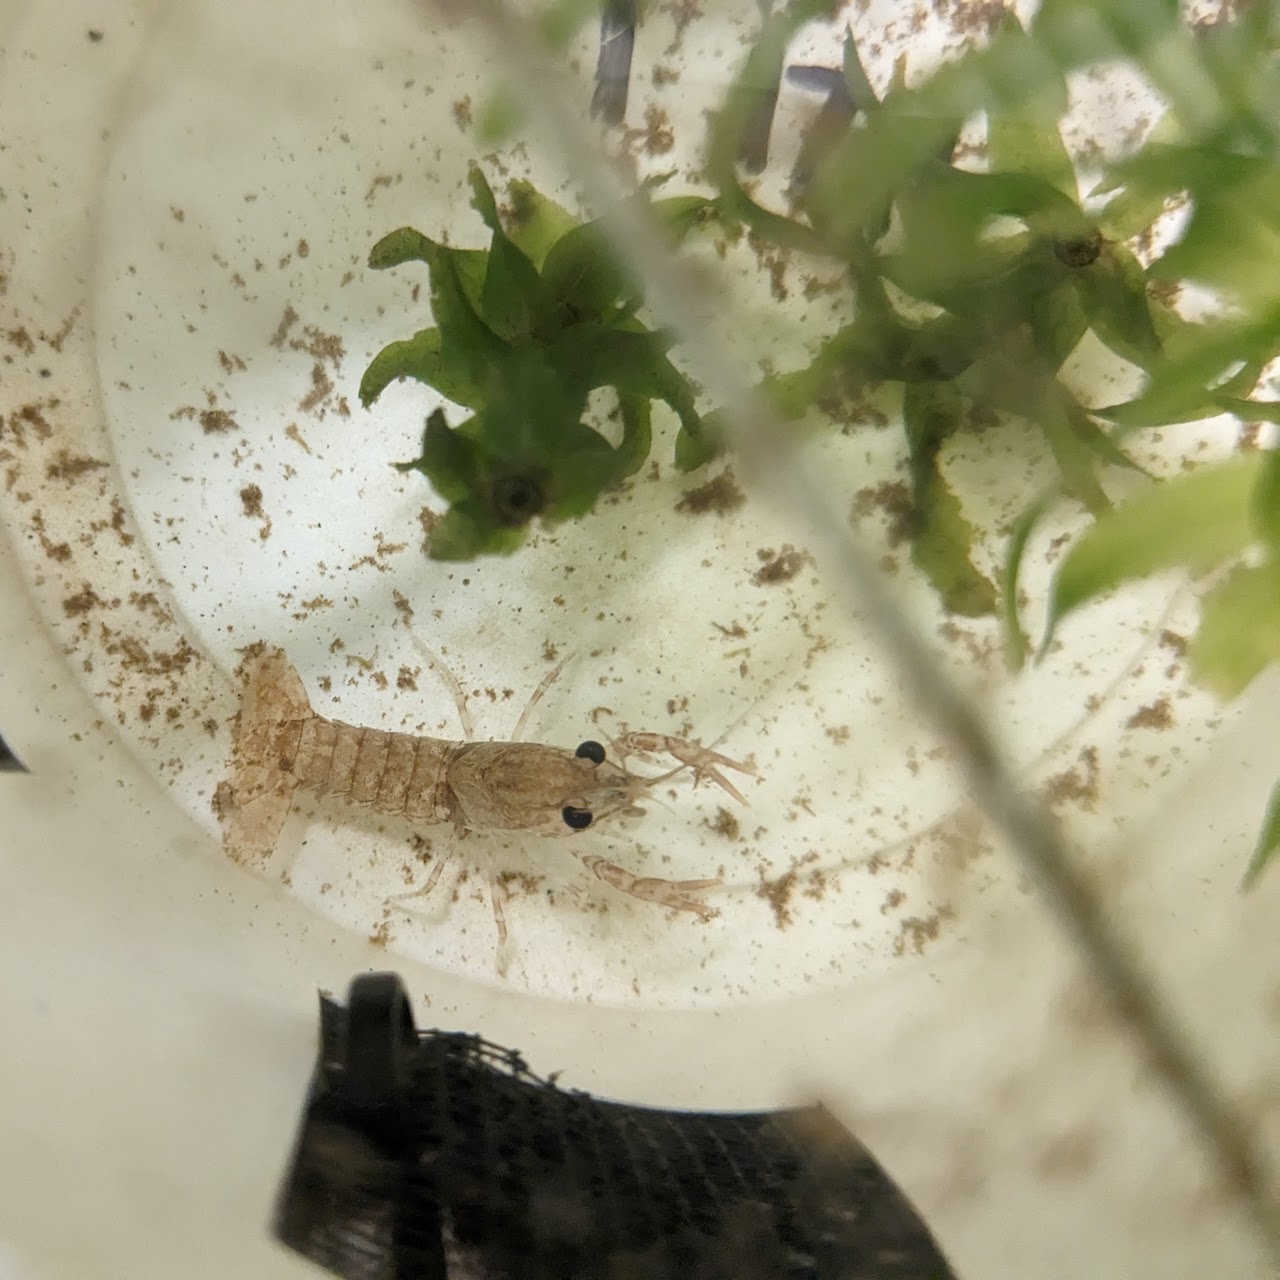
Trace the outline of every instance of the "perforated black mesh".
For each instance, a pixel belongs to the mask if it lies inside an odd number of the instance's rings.
[[[748,1114],[694,1114],[620,1105],[559,1088],[531,1074],[519,1056],[473,1036],[435,1031],[411,1038],[394,1098],[354,1107],[345,1099],[350,1081],[343,1060],[344,1010],[328,1002],[323,1013],[323,1054],[276,1225],[282,1239],[339,1275],[371,1280],[410,1277],[490,1280],[765,1280],[942,1280],[952,1274],[917,1214],[864,1148],[820,1109]]]

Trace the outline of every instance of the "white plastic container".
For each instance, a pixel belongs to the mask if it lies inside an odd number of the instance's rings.
[[[426,321],[412,294],[426,273],[367,271],[367,248],[401,223],[483,245],[462,181],[476,146],[466,122],[490,84],[477,44],[410,5],[22,5],[9,0],[0,101],[9,132],[0,205],[3,512],[0,729],[32,772],[0,778],[0,1276],[305,1275],[264,1230],[314,1052],[316,987],[340,991],[361,968],[397,968],[416,999],[418,1023],[482,1032],[577,1087],[659,1105],[734,1109],[821,1098],[836,1108],[912,1196],[962,1276],[1262,1276],[1254,1240],[1206,1175],[1202,1157],[1016,869],[970,808],[935,734],[918,720],[858,618],[842,618],[765,493],[722,515],[676,509],[686,491],[718,472],[680,477],[660,436],[652,475],[509,560],[445,566],[420,553],[426,482],[387,465],[414,455],[430,392],[396,385],[366,414],[354,391],[371,353]],[[1236,894],[1269,786],[1280,689],[1268,681],[1228,715],[1187,686],[1176,643],[1194,614],[1181,583],[1160,581],[1089,611],[1041,666],[1013,682],[1002,672],[995,624],[947,621],[901,551],[887,548],[912,613],[966,678],[1082,850],[1090,877],[1251,1126],[1276,1150],[1275,1039],[1280,993],[1274,938],[1280,879]],[[286,647],[320,710],[350,721],[456,737],[456,713],[419,646],[441,653],[468,690],[482,736],[503,737],[552,660],[575,656],[532,715],[532,735],[571,747],[603,723],[695,735],[760,766],[747,811],[705,788],[682,788],[599,850],[639,874],[723,877],[706,925],[614,894],[556,844],[426,834],[451,857],[439,890],[406,915],[386,900],[426,874],[408,837],[325,802],[294,815],[267,875],[256,878],[223,858],[210,799],[228,764],[237,649],[260,638]],[[755,18],[746,4],[676,28],[664,12],[641,27],[629,120],[672,119],[675,144],[641,163],[686,172],[696,164],[700,110],[714,104]],[[793,361],[832,314],[801,302],[803,273],[789,267],[794,306],[772,303],[752,256],[692,248],[691,260],[718,272],[746,352]],[[1049,464],[1017,433],[989,433],[948,462],[990,537],[1020,499],[994,486],[1022,455],[1030,494]],[[873,427],[812,445],[849,498],[900,475],[901,434]],[[947,43],[940,17],[920,31],[875,5],[851,13],[859,36],[879,32],[875,66]],[[484,871],[526,878],[508,905],[511,962],[500,971]],[[569,203],[554,157],[517,155],[503,164]],[[813,104],[784,89],[774,134],[784,160]],[[809,32],[804,57],[833,57],[836,30]],[[1030,566],[1033,597],[1053,567],[1042,546]],[[681,78],[656,87],[644,69],[660,63]]]

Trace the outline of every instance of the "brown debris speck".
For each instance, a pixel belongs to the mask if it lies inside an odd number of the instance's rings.
[[[452,116],[460,130],[469,130],[473,121],[471,99],[469,95],[456,100],[452,105]]]
[[[312,453],[310,446],[302,435],[296,423],[291,422],[285,429],[284,435],[295,442],[308,454]]]
[[[197,420],[205,434],[224,434],[240,429],[240,425],[231,413],[225,410],[213,408],[198,411],[193,407],[187,406],[170,414],[171,418],[193,418]]]
[[[104,626],[103,630],[107,653],[120,656],[124,666],[133,671],[150,676],[170,676],[182,674],[197,656],[196,652],[185,639],[181,640],[175,649],[170,651],[150,650],[134,635],[116,632]]]
[[[259,531],[259,538],[264,541],[270,537],[272,529],[272,521],[265,511],[262,502],[263,496],[261,488],[256,484],[251,484],[242,488],[239,493],[244,514],[251,519],[257,519],[263,522]]]
[[[304,337],[300,339],[293,339],[288,342],[289,349],[309,354],[316,362],[331,362],[336,368],[345,356],[345,347],[340,335],[325,333],[313,325],[305,325],[303,331]]]
[[[46,477],[51,480],[74,480],[87,473],[106,468],[108,463],[99,459],[81,456],[73,456],[67,449],[59,449],[52,461],[46,465]]]
[[[298,405],[299,410],[303,412],[311,412],[318,408],[331,394],[334,390],[334,384],[326,372],[322,363],[318,360],[312,365],[311,376],[311,388]]]
[[[42,334],[41,336],[54,351],[61,352],[65,342],[73,330],[78,319],[81,307],[77,305],[72,310],[66,319],[54,334]]]
[[[408,599],[397,589],[393,589],[392,596],[395,607],[400,616],[400,620],[405,626],[409,626],[414,615],[414,611]]]
[[[1160,730],[1171,728],[1174,723],[1171,704],[1168,698],[1162,698],[1150,705],[1142,707],[1130,717],[1126,723],[1126,727]]]
[[[1097,1132],[1086,1129],[1061,1134],[1049,1140],[1034,1158],[1036,1172],[1047,1180],[1062,1180],[1079,1178],[1087,1174],[1096,1166],[1099,1156],[1100,1141]]]
[[[760,882],[756,889],[756,896],[767,902],[773,913],[776,927],[780,930],[787,928],[794,922],[794,916],[791,903],[796,888],[799,872],[794,866],[785,873],[773,879],[766,879],[762,873]]]
[[[771,549],[761,549],[756,553],[763,566],[752,575],[752,582],[758,586],[771,585],[786,582],[795,578],[809,559],[807,553],[798,551],[788,543],[780,550],[776,552]]]
[[[790,260],[790,253],[753,232],[748,238],[748,243],[752,249],[759,265],[769,275],[771,296],[778,302],[785,302],[789,296],[789,291],[786,281],[786,273]]]
[[[670,0],[663,6],[673,21],[673,39],[664,52],[664,56],[668,57],[679,51],[686,31],[693,20],[703,15],[700,0]]]
[[[53,542],[47,535],[43,514],[38,511],[33,514],[32,523],[43,552],[49,559],[63,564],[70,559],[72,555],[71,546],[66,542]]]
[[[95,522],[90,526],[95,532],[103,528],[109,527],[117,536],[122,544],[128,546],[132,544],[135,536],[125,530],[126,513],[118,498],[113,498],[111,506],[111,520],[107,523]]]
[[[730,811],[722,806],[718,806],[715,818],[712,822],[704,822],[714,833],[732,841],[740,839],[741,830],[738,818]]]
[[[905,918],[901,921],[899,933],[893,943],[893,954],[897,957],[902,957],[910,953],[918,956],[923,954],[926,946],[938,938],[942,922],[953,917],[950,908],[943,907],[924,918],[914,916]]]
[[[895,910],[905,901],[906,897],[904,891],[898,888],[894,888],[887,894],[880,907],[880,915],[887,915],[889,911]]]
[[[291,305],[287,305],[284,311],[275,331],[269,341],[269,345],[278,349],[282,349],[292,328],[297,322],[299,318],[298,314]]]
[[[89,584],[85,583],[81,591],[63,600],[62,604],[64,611],[68,617],[82,616],[95,608],[102,607],[108,604],[92,588]]]
[[[876,510],[882,511],[888,523],[888,539],[890,547],[897,546],[911,537],[914,519],[914,506],[908,485],[900,481],[891,481],[859,491],[855,497],[850,517],[855,523]]]
[[[731,468],[709,481],[686,492],[675,505],[674,510],[679,513],[696,515],[708,512],[723,515],[739,508],[745,503],[746,497],[736,481]]]
[[[1095,810],[1099,789],[1100,773],[1097,750],[1093,747],[1087,747],[1080,752],[1078,764],[1084,768],[1073,767],[1052,776],[1044,783],[1043,794],[1046,805],[1056,813],[1064,804],[1073,803],[1090,812]]]
[[[675,140],[668,116],[662,109],[652,104],[646,109],[645,126],[641,134],[645,151],[650,155],[666,154],[674,148]]]
[[[8,421],[9,429],[19,445],[25,445],[26,437],[26,428],[30,427],[36,436],[42,440],[47,440],[53,436],[53,428],[45,417],[39,404],[28,403],[10,414]],[[58,404],[56,400],[47,403],[45,407],[52,408]]]

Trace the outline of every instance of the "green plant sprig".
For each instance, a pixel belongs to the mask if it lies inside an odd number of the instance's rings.
[[[422,261],[429,271],[434,325],[382,349],[369,364],[359,388],[362,405],[371,406],[391,382],[407,377],[424,383],[473,413],[454,427],[439,408],[428,419],[420,455],[399,469],[420,471],[451,505],[430,532],[430,555],[444,560],[515,550],[535,516],[550,524],[587,513],[601,493],[637,471],[651,451],[651,401],[660,400],[675,410],[681,424],[676,447],[681,458],[701,458],[705,453],[693,387],[668,358],[669,341],[636,318],[642,296],[625,280],[598,224],[578,222],[527,184],[512,184],[513,214],[505,227],[493,193],[478,166],[470,172],[472,203],[491,234],[488,249],[454,249],[408,227],[393,232],[374,245],[369,264],[379,270]],[[709,199],[690,196],[655,201],[652,209],[675,242],[715,212]],[[616,447],[582,420],[591,391],[610,386],[616,391],[623,436]]]

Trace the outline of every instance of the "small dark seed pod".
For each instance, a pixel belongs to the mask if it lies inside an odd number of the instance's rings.
[[[1054,255],[1066,266],[1075,269],[1084,268],[1094,263],[1100,255],[1103,242],[1102,233],[1095,231],[1090,235],[1066,240],[1054,239],[1053,244]]]
[[[541,512],[547,504],[547,493],[541,476],[533,474],[512,474],[498,478],[493,482],[490,498],[491,511],[495,522],[504,527],[519,527],[526,524]]]

